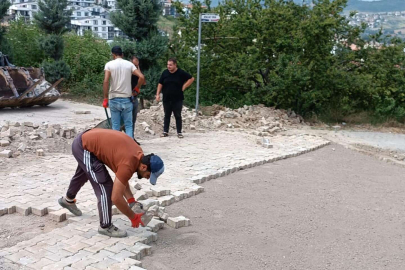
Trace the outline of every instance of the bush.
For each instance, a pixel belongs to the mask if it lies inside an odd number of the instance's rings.
[[[41,32],[36,25],[26,23],[22,20],[10,22],[10,25],[5,35],[8,43],[12,49],[12,63],[18,66],[24,66],[28,67],[31,66],[38,67],[45,58],[45,54],[41,49],[39,43],[39,39],[45,35]]]
[[[51,58],[56,60],[60,60],[62,58],[63,54],[64,46],[63,37],[59,35],[48,35],[40,38],[39,41],[40,47],[47,56]]]
[[[91,77],[100,78],[99,74],[103,73],[105,64],[111,60],[110,53],[110,48],[106,41],[96,37],[90,32],[86,32],[84,36],[79,36],[73,33],[70,33],[64,36],[65,49],[64,50],[64,61],[71,67],[71,76],[69,82],[73,84],[77,82],[81,82],[85,79],[87,80]],[[102,83],[103,78],[101,77],[99,84]]]
[[[64,78],[67,82],[70,76],[70,69],[68,65],[63,61],[59,61],[47,60],[43,62],[41,66],[43,67],[45,73],[45,77],[48,82],[53,83],[60,79],[60,78]]]

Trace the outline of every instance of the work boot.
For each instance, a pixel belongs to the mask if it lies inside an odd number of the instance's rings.
[[[99,233],[103,235],[109,236],[111,237],[122,238],[127,236],[127,232],[124,230],[122,230],[112,224],[111,225],[111,226],[107,228],[103,228],[99,226],[98,230],[98,234]]]
[[[76,216],[80,216],[82,215],[82,211],[79,209],[78,208],[75,202],[77,201],[75,199],[73,203],[68,202],[65,197],[61,197],[58,201],[59,204],[63,207],[69,210],[72,214]]]

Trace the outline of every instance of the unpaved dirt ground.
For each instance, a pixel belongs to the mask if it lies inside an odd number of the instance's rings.
[[[13,246],[19,242],[23,241],[28,240],[39,234],[44,233],[51,231],[56,228],[62,227],[66,225],[66,222],[56,222],[51,219],[47,216],[40,217],[35,215],[23,216],[17,213],[15,214],[5,215],[1,217],[0,230],[0,249]]]
[[[56,228],[62,227],[66,225],[66,222],[56,222],[52,220],[47,216],[40,217],[35,215],[23,216],[17,213],[15,214],[5,215],[0,218],[0,249],[13,246],[22,241],[25,241],[31,239],[39,234],[46,233],[51,231]],[[2,262],[0,258],[0,270],[8,270],[21,269],[21,267],[15,264]]]
[[[238,172],[229,176],[204,183],[205,190],[204,194],[176,203],[166,209],[171,216],[183,215],[191,219],[193,226],[175,230],[167,227],[159,232],[159,238],[151,256],[146,257],[143,261],[143,266],[149,270],[184,269],[334,269],[404,269],[405,259],[403,252],[405,245],[405,195],[404,168],[382,162],[376,159],[335,144],[305,155]]]

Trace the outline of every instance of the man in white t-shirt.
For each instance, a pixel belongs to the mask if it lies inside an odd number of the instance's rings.
[[[122,49],[118,46],[114,46],[112,49],[112,55],[114,59],[105,65],[105,75],[103,85],[103,92],[104,96],[103,107],[105,108],[110,107],[112,126],[112,130],[120,130],[121,119],[123,120],[125,127],[125,131],[127,135],[133,138],[134,129],[133,125],[132,116],[133,104],[131,100],[132,94],[131,79],[133,74],[139,78],[137,86],[139,90],[144,81],[144,75],[136,68],[134,64],[129,61],[123,59],[123,54]]]

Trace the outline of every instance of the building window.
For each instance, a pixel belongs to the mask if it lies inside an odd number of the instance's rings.
[[[98,27],[94,27],[94,31],[98,32],[96,31],[98,31]]]
[[[37,6],[35,5],[30,6],[32,7],[32,9],[36,10],[37,8]]]
[[[103,21],[103,25],[106,25],[106,21]]]
[[[85,12],[85,15],[86,17],[90,15],[89,14],[88,12]]]
[[[93,21],[94,25],[98,25],[98,21],[96,20]]]
[[[107,36],[104,32],[103,34],[103,38],[107,38]]]
[[[106,31],[106,27],[102,27],[102,31]]]
[[[85,21],[85,23],[89,23],[89,21]]]
[[[81,16],[81,12],[77,12],[77,16]]]

